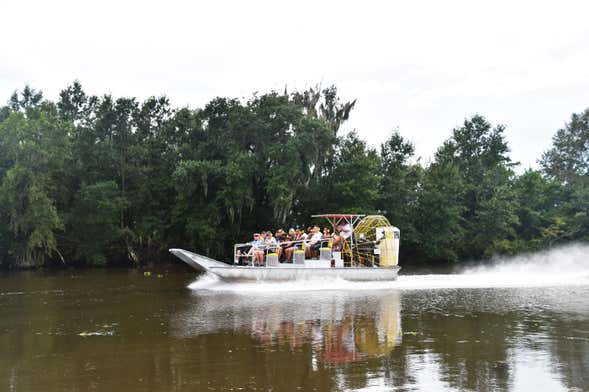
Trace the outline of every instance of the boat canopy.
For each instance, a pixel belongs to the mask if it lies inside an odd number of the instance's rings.
[[[346,224],[350,224],[352,227],[366,215],[352,214],[320,214],[318,215],[312,215],[311,218],[323,218],[328,220],[332,226],[334,231],[336,230],[336,227],[343,223]]]

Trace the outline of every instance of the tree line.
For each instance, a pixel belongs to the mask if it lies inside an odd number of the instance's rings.
[[[379,149],[372,148],[354,132],[344,134],[339,130],[353,112],[355,101],[343,102],[335,87],[312,87],[303,91],[254,94],[246,100],[217,97],[200,109],[174,108],[166,97],[152,97],[140,103],[136,98],[88,95],[78,81],[63,89],[54,103],[29,86],[14,93],[0,111],[0,267],[23,268],[50,265],[135,265],[166,260],[168,247],[184,247],[215,257],[228,257],[233,243],[245,240],[256,230],[309,224],[311,214],[324,212],[381,213],[402,230],[402,263],[453,262],[542,249],[562,242],[589,240],[589,110],[576,114],[554,135],[552,147],[539,158],[540,169],[516,173],[502,125],[494,126],[479,114],[466,119],[439,148],[430,162],[423,163],[414,156],[414,146],[395,129]]]

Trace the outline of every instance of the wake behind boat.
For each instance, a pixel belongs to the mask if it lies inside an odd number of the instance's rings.
[[[369,216],[349,214],[325,214],[312,216],[316,218],[325,218],[330,222],[334,233],[333,237],[319,237],[316,232],[309,239],[284,241],[273,246],[260,247],[255,241],[245,244],[235,244],[234,249],[234,261],[233,265],[215,260],[183,249],[170,249],[170,252],[192,267],[197,270],[214,274],[226,281],[282,281],[303,280],[323,278],[342,279],[350,281],[391,281],[396,279],[399,271],[398,260],[400,234],[399,229],[391,225],[385,217],[377,215]]]

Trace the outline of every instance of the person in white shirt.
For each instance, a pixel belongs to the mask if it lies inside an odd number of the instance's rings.
[[[265,234],[264,243],[269,252],[275,252],[278,244],[276,238],[273,236],[271,231],[267,231]]]
[[[307,242],[305,249],[306,257],[311,258],[321,247],[322,243],[321,241],[323,237],[320,230],[319,226],[314,226],[309,237],[308,235]]]
[[[349,239],[351,237],[353,230],[352,231],[352,226],[348,223],[343,224],[343,223],[339,225],[338,224],[339,235],[345,240]]]

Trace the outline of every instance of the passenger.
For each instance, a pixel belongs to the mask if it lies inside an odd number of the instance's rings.
[[[300,228],[296,228],[298,229],[295,229],[295,241],[296,241],[295,245],[296,249],[302,249],[303,247],[303,243],[304,239],[303,232]]]
[[[278,256],[280,261],[283,255],[283,244],[286,239],[286,234],[284,230],[279,228],[276,232],[275,236],[277,245],[277,250]]]
[[[306,233],[304,228],[301,228],[300,231],[300,236],[301,240],[306,241],[307,237],[308,239],[308,234]]]
[[[297,231],[298,231],[300,235],[300,231],[291,228],[289,231],[288,235],[285,240],[281,244],[281,248],[285,256],[286,262],[291,262],[293,253],[297,248],[295,241],[297,241]]]
[[[323,237],[322,246],[325,247],[329,247],[331,239],[332,239],[331,231],[329,227],[324,227],[323,230]]]
[[[276,241],[279,242],[282,240],[283,240],[286,235],[285,231],[282,229],[278,229],[275,234]]]
[[[279,228],[276,232],[275,236],[277,245],[278,245],[277,250],[279,262],[282,258],[283,254],[283,245],[286,239],[286,234],[284,230]]]
[[[271,231],[268,231],[265,233],[264,244],[269,252],[276,252],[277,250],[277,242],[275,237],[273,236]]]
[[[252,249],[253,247],[253,243],[256,239],[257,232],[253,235],[254,239],[250,242],[237,247],[235,255],[234,255],[236,262],[245,265],[249,264],[250,261],[251,263],[251,257],[253,253]]]
[[[335,252],[341,252],[343,248],[343,238],[337,232],[333,234],[332,239],[332,251]]]
[[[257,264],[258,257],[258,253],[261,249],[262,246],[263,248],[263,242],[259,233],[254,233],[253,237],[254,239],[250,243],[250,248],[245,256],[247,259],[251,260],[252,264]],[[240,251],[238,251],[238,254],[240,254]],[[262,253],[263,255],[263,250]]]
[[[311,258],[318,252],[322,245],[321,241],[322,239],[322,235],[318,226],[314,226],[312,229],[312,233],[310,237],[308,237],[307,242],[305,248],[305,254],[307,258]]]

